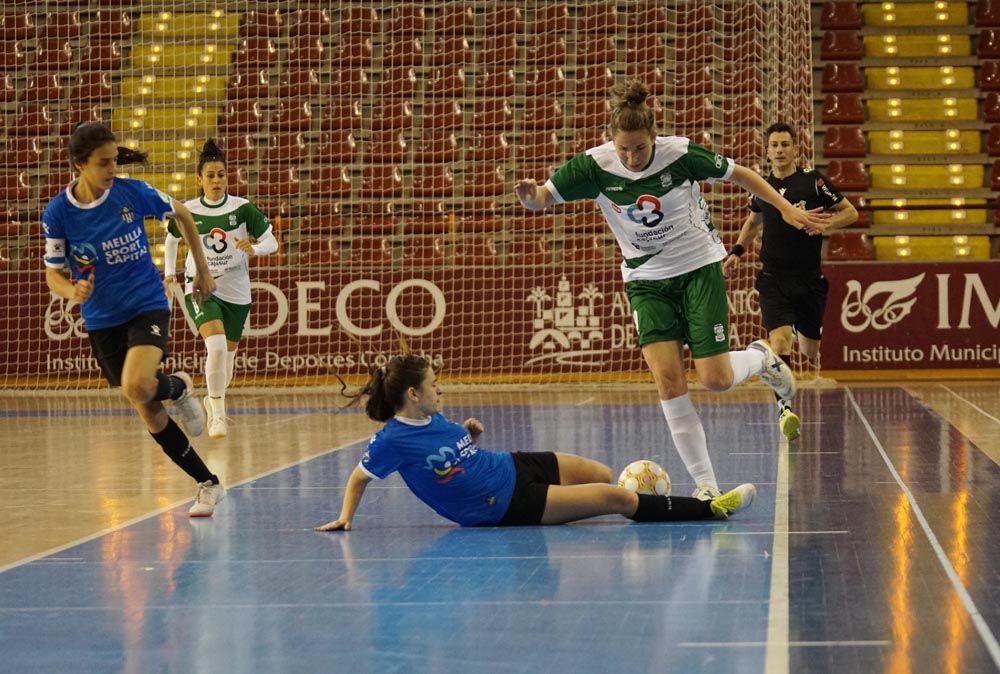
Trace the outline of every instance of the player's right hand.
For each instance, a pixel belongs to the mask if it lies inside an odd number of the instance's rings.
[[[93,292],[94,273],[92,270],[87,278],[76,281],[73,285],[73,295],[72,299],[82,304],[90,297]]]
[[[315,527],[314,531],[335,531],[337,530],[350,531],[352,527],[350,521],[345,521],[338,518],[321,526]]]
[[[193,298],[198,304],[202,303],[204,299],[210,296],[216,288],[216,284],[214,278],[209,274],[196,274],[192,282],[193,290]]]
[[[165,276],[163,280],[164,291],[168,299],[173,296],[173,288],[177,285],[177,281],[176,277],[172,276]]]
[[[729,253],[723,261],[723,271],[724,277],[729,278],[731,273],[739,267],[740,260],[739,256]]]
[[[538,184],[534,179],[520,179],[515,186],[515,193],[524,207],[532,209],[535,207],[535,202]]]

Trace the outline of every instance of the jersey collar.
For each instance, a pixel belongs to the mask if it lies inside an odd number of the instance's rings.
[[[432,416],[422,420],[418,420],[402,417],[397,415],[392,418],[406,425],[415,426],[425,426],[430,424],[432,420]]]
[[[81,209],[93,209],[101,205],[107,199],[112,187],[114,186],[114,183],[99,197],[92,202],[84,204],[78,201],[73,194],[73,187],[79,182],[79,178],[74,178],[65,190],[68,201],[74,206]]]
[[[207,208],[218,208],[222,206],[227,202],[229,194],[225,193],[223,197],[219,202],[213,203],[207,200],[203,194],[199,199],[200,203]]]

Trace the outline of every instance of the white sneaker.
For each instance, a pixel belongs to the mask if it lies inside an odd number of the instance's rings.
[[[212,409],[209,398],[206,396],[203,401],[206,412],[208,432],[209,437],[213,439],[217,439],[226,437],[228,432],[228,417],[220,415],[218,416],[214,415]]]
[[[713,486],[706,482],[699,482],[691,497],[704,501],[709,501],[721,495],[721,491],[715,486]]]
[[[198,436],[203,432],[205,424],[205,414],[197,397],[194,393],[193,381],[187,373],[181,372],[176,372],[172,374],[184,382],[186,386],[185,390],[181,397],[172,401],[175,415],[183,424],[188,435],[194,437]]]
[[[225,489],[221,484],[214,484],[210,481],[206,481],[198,484],[198,491],[193,505],[189,510],[190,517],[209,517],[213,515],[215,506],[225,497]]]
[[[794,376],[791,370],[787,365],[772,349],[769,343],[762,339],[751,343],[747,348],[758,350],[764,354],[764,366],[759,376],[761,380],[769,386],[784,400],[790,400],[795,396],[796,388]]]

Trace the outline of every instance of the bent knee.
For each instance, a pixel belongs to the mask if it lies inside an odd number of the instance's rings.
[[[699,379],[703,386],[712,391],[720,392],[730,389],[733,385],[733,373],[730,371],[722,373],[714,373],[707,375],[700,375]]]
[[[121,389],[124,396],[131,402],[137,404],[142,404],[151,401],[155,395],[157,383],[155,378],[136,378],[128,380],[122,382]]]
[[[631,514],[638,505],[636,493],[624,488],[616,486],[609,486],[606,496],[608,509],[613,512]]]

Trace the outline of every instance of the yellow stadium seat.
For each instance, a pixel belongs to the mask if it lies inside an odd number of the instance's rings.
[[[168,164],[173,166],[187,168],[196,165],[203,139],[159,140],[153,140],[137,141],[126,136],[123,142],[127,147],[144,151],[148,153],[148,163],[156,165]],[[159,170],[163,170],[162,166]]]
[[[142,15],[138,20],[137,29],[143,41],[157,40],[161,41],[188,40],[192,38],[201,38],[207,40],[225,40],[236,42],[242,15],[218,10],[210,13],[183,13],[163,12]]]
[[[887,34],[864,36],[863,40],[865,56],[870,57],[924,57],[947,56],[967,56],[971,54],[971,41],[968,35],[897,35]]]
[[[990,251],[989,237],[985,236],[968,236],[964,235],[948,236],[917,236],[900,235],[872,237],[877,260],[980,260],[989,259]]]
[[[956,129],[939,131],[914,131],[908,130],[870,131],[868,134],[870,154],[935,154],[954,153],[958,154],[977,153],[982,152],[982,141],[980,133],[972,130],[964,131]]]
[[[903,3],[883,2],[881,3],[867,3],[862,5],[862,14],[865,26],[876,27],[889,27],[896,26],[919,27],[955,25],[967,25],[969,21],[967,3],[962,2]]]
[[[876,189],[955,189],[978,188],[983,186],[985,173],[983,165],[969,164],[929,165],[909,165],[900,163],[888,165],[874,165],[870,166],[871,186]]]
[[[194,166],[186,172],[179,171],[175,172],[161,172],[136,170],[130,171],[130,177],[143,180],[168,195],[179,201],[183,201],[198,196],[199,190],[196,180]]]
[[[186,136],[207,137],[215,132],[219,109],[215,107],[193,105],[185,107],[163,107],[137,106],[116,108],[112,114],[112,130],[118,133],[125,133],[143,131],[183,131]]]
[[[987,200],[956,197],[949,199],[915,199],[909,198],[873,199],[869,202],[871,206],[885,206],[892,205],[900,209],[912,206],[942,205],[942,209],[924,210],[872,210],[872,225],[945,225],[949,224],[960,225],[979,225],[986,224],[989,215],[985,208],[971,208],[975,206],[985,206]]]
[[[867,85],[870,89],[881,90],[904,89],[968,89],[976,87],[974,69],[970,67],[941,66],[937,67],[902,67],[893,66],[884,68],[872,67],[866,68]]]
[[[141,77],[126,77],[122,79],[121,94],[125,104],[141,101],[168,101],[173,102],[225,99],[227,82],[225,76],[216,76],[202,75],[182,77],[169,77],[153,75],[145,75]]]
[[[976,98],[961,98],[947,97],[943,99],[904,99],[900,98],[880,99],[868,99],[867,104],[869,121],[881,122],[904,121],[929,121],[976,120],[978,116],[978,107]]]
[[[183,68],[199,66],[229,66],[233,48],[223,40],[193,44],[148,43],[133,45],[131,55],[131,68],[146,70],[150,68]]]

